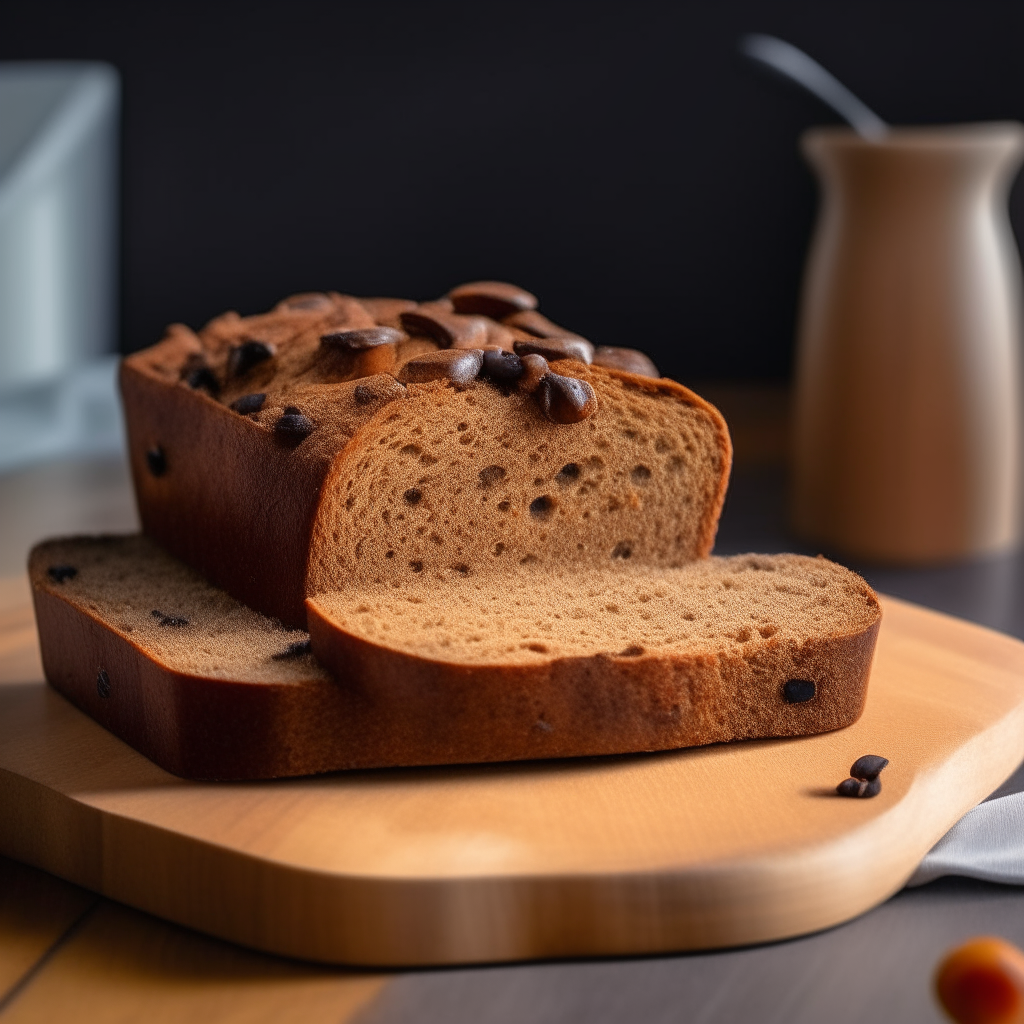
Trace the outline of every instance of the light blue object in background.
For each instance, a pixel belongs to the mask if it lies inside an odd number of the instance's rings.
[[[116,71],[106,64],[73,62],[0,62],[0,402],[5,403],[12,393],[65,375],[76,367],[117,348],[117,250],[119,79]]]
[[[0,394],[0,474],[32,464],[56,459],[120,455],[125,449],[125,433],[116,382],[118,356],[108,355],[84,363],[65,375],[37,384]]]

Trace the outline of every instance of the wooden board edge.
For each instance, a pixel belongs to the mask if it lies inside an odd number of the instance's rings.
[[[335,875],[262,858],[94,808],[8,772],[0,772],[0,815],[7,824],[0,838],[1,851],[129,905],[205,933],[263,951],[307,960],[372,967],[410,967],[575,957],[653,954],[745,945],[788,938],[834,926],[861,914],[900,889],[927,851],[962,814],[996,787],[1024,757],[1024,708],[1019,706],[974,738],[938,769],[916,780],[898,804],[851,833],[801,853],[696,869],[543,876],[412,879]],[[67,835],[83,828],[93,839],[60,859],[44,853],[62,845],[45,842],[39,821],[47,832]],[[973,783],[954,805],[949,802],[949,781],[968,773]]]

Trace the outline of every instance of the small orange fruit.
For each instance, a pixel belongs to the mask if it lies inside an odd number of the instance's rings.
[[[1001,938],[984,936],[975,938],[948,953],[939,965],[935,977],[935,987],[939,1001],[950,1017],[959,1024],[1024,1024],[1024,952]]]

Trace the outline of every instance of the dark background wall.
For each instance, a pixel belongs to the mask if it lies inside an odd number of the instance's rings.
[[[899,124],[1024,117],[1024,4],[990,2],[796,2],[789,0],[693,2],[370,2],[186,3],[8,0],[0,17],[0,59],[88,58],[112,61],[124,76],[123,349],[152,343],[171,319],[198,325],[226,307],[255,313],[289,292],[327,287],[354,293],[434,297],[461,280],[490,277],[513,280],[537,292],[548,315],[601,343],[634,345],[650,350],[666,373],[681,378],[782,378],[790,369],[797,291],[815,204],[815,187],[796,150],[802,128],[835,120],[819,103],[743,62],[735,41],[742,31],[775,32],[811,52],[884,117]],[[1024,196],[1012,203],[1019,232],[1024,226]]]

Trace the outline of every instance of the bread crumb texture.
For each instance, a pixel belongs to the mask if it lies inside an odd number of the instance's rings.
[[[202,677],[247,682],[297,683],[330,677],[304,648],[309,634],[288,628],[240,603],[173,558],[143,535],[120,537],[72,538],[41,543],[31,553],[29,567],[33,588],[53,594],[104,625],[157,662],[175,671]]]
[[[527,395],[505,394],[483,381],[458,390],[443,382],[409,386],[409,399],[389,405],[362,429],[327,477],[312,544],[307,593],[387,583],[415,587],[417,578],[470,577],[498,570],[513,573],[521,567],[603,567],[610,563],[680,566],[710,551],[723,496],[729,456],[728,441],[716,412],[671,382],[637,382],[581,363],[565,362],[563,371],[594,386],[599,410],[585,421],[567,425],[544,420]]]
[[[362,640],[429,660],[466,665],[528,665],[556,659],[604,655],[638,659],[667,656],[743,659],[756,669],[811,642],[859,635],[878,620],[880,612],[874,592],[854,573],[824,559],[789,554],[713,557],[672,569],[619,562],[600,569],[541,569],[534,565],[516,565],[501,573],[465,574],[457,568],[428,569],[317,596],[316,604],[338,628]]]

